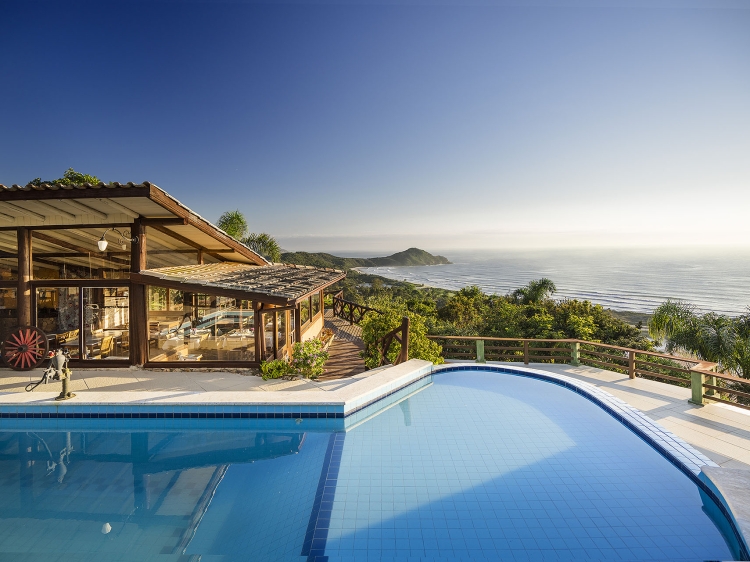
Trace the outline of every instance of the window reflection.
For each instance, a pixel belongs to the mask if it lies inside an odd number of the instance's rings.
[[[79,358],[80,306],[79,296],[80,298],[79,287],[44,287],[36,289],[36,325],[50,337],[50,345],[56,347],[63,347],[68,349],[72,358]]]
[[[189,293],[161,287],[149,286],[148,291],[149,361],[251,361],[255,360],[254,311],[251,301],[206,294]]]

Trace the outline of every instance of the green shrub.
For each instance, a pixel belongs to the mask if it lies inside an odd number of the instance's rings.
[[[289,362],[284,359],[277,359],[269,361],[263,361],[260,368],[262,373],[262,378],[265,380],[281,378],[288,375],[292,372],[292,368]]]
[[[437,364],[443,363],[441,346],[427,338],[427,325],[424,317],[408,310],[407,304],[401,299],[391,299],[381,298],[368,300],[368,306],[381,310],[381,314],[373,312],[367,313],[360,324],[362,328],[362,336],[366,349],[362,354],[367,368],[377,368],[379,360],[379,353],[375,344],[389,332],[401,325],[404,316],[408,316],[410,321],[409,332],[409,352],[408,359],[422,359]],[[386,358],[392,363],[399,356],[401,345],[394,339]]]
[[[292,352],[292,358],[290,366],[291,372],[299,374],[306,378],[315,379],[324,373],[324,365],[329,357],[328,351],[324,350],[324,342],[320,339],[316,338],[303,342],[298,342],[294,344]]]

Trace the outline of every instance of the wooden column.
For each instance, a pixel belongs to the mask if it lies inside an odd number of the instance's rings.
[[[296,302],[295,317],[295,324],[294,328],[295,332],[295,342],[302,342],[302,332],[301,311],[300,304]]]
[[[26,228],[22,227],[17,229],[18,259],[17,303],[17,314],[19,326],[27,326],[32,324],[31,294],[32,258],[32,252],[31,231]]]
[[[148,340],[149,336],[147,302],[147,286],[130,283],[130,299],[129,306],[130,318],[131,364],[142,365],[148,360]],[[138,241],[131,245],[131,273],[138,273],[147,268],[146,255],[146,229],[137,218],[131,231],[131,236],[138,237]]]
[[[253,301],[254,315],[254,319],[253,317],[254,325],[255,349],[255,360],[259,362],[263,360],[264,345],[265,339],[262,321],[261,306],[263,304]]]

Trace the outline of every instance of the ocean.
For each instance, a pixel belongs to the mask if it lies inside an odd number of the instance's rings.
[[[703,312],[711,311],[734,316],[747,313],[750,305],[750,249],[700,251],[635,249],[598,250],[461,251],[433,252],[446,256],[453,264],[435,266],[361,268],[361,271],[393,279],[448,289],[458,289],[475,284],[488,293],[505,294],[534,280],[544,277],[550,278],[557,286],[556,299],[570,298],[589,300],[615,310],[649,313],[668,298],[687,301]]]

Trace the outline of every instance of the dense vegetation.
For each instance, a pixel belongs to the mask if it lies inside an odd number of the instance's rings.
[[[649,326],[650,333],[656,340],[664,342],[669,352],[678,351],[688,353],[703,360],[719,363],[723,370],[744,378],[750,378],[750,313],[734,318],[713,313],[699,314],[688,303],[669,300],[655,310]]]
[[[391,308],[407,310],[411,318],[418,314],[424,321],[431,335],[480,335],[492,337],[533,338],[576,338],[645,350],[653,350],[653,342],[634,327],[615,317],[600,305],[593,304],[589,301],[569,300],[556,301],[551,298],[554,292],[554,284],[546,279],[535,281],[507,295],[488,295],[475,286],[465,288],[457,292],[417,286],[409,283],[383,280],[374,276],[367,276],[355,273],[342,282],[345,298],[382,310]]]

